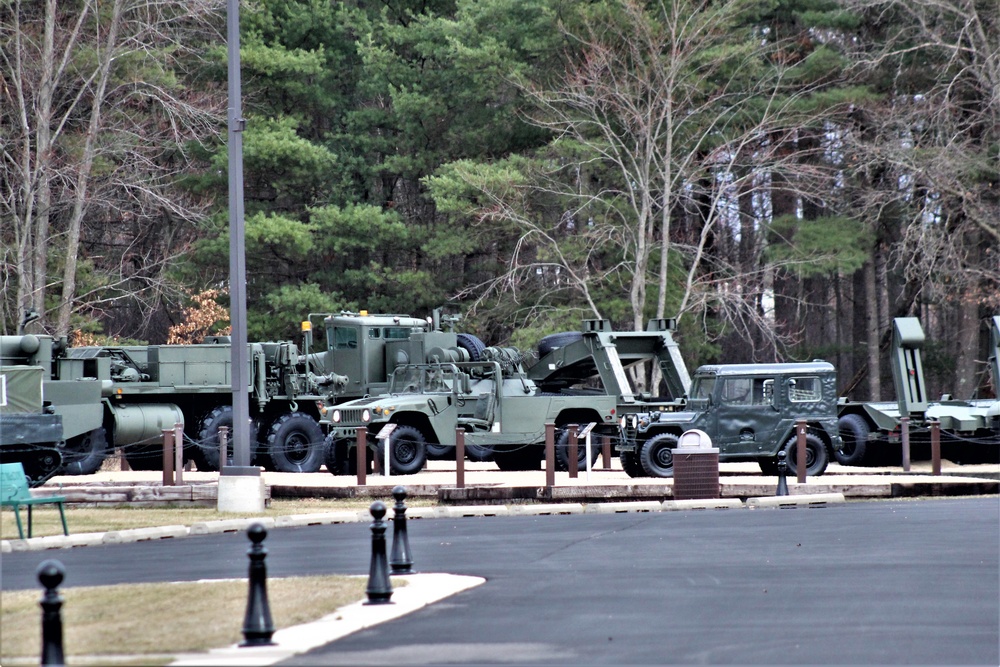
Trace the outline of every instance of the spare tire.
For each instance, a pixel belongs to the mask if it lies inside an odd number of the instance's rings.
[[[469,354],[471,361],[481,361],[483,352],[485,348],[485,344],[477,337],[471,334],[461,333],[456,335],[457,345],[461,348],[466,350]]]
[[[570,331],[552,334],[544,337],[540,340],[537,346],[539,357],[543,356],[554,350],[576,341],[582,339],[582,333],[578,331]]]

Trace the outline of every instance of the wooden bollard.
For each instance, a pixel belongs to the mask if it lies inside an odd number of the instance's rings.
[[[367,460],[367,429],[359,426],[356,430],[356,464],[357,486],[366,486]]]
[[[796,433],[797,437],[796,442],[796,462],[797,482],[800,484],[805,484],[807,475],[807,461],[806,446],[807,424],[805,420],[800,419],[795,422]]]
[[[456,428],[456,488],[465,489],[465,431],[461,428]]]
[[[174,484],[174,456],[173,452],[174,442],[174,433],[173,429],[162,429],[163,444],[162,459],[162,482],[163,486],[170,486]]]
[[[545,459],[546,485],[550,490],[555,484],[555,452],[554,448],[555,440],[555,423],[545,423]]]
[[[930,429],[931,441],[932,475],[937,476],[941,475],[941,470],[940,423],[937,419],[929,422]]]
[[[578,427],[576,424],[567,425],[568,439],[567,466],[570,478],[574,479],[578,478],[579,466],[579,456]]]

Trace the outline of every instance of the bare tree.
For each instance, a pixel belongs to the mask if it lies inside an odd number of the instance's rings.
[[[954,376],[950,390],[965,398],[975,392],[977,372],[984,367],[984,360],[977,359],[980,317],[1000,310],[1000,194],[997,187],[997,147],[1000,143],[1000,15],[996,2],[969,0],[854,0],[848,5],[867,14],[869,26],[881,31],[879,40],[865,40],[861,60],[876,76],[892,82],[882,104],[863,113],[856,151],[858,164],[871,171],[882,171],[884,187],[867,189],[861,205],[875,217],[887,210],[897,211],[899,229],[889,259],[906,284],[905,297],[895,310],[894,315],[920,314],[929,333],[937,330],[953,342]]]
[[[3,217],[13,223],[3,229],[5,284],[16,283],[15,302],[4,300],[3,328],[31,308],[43,316],[39,325],[60,335],[68,334],[73,314],[100,307],[101,303],[166,285],[163,268],[180,248],[157,248],[142,238],[159,227],[198,220],[207,204],[179,190],[177,180],[192,168],[191,146],[220,136],[222,94],[196,93],[184,83],[192,68],[203,66],[199,54],[222,26],[221,0],[197,0],[177,4],[140,0],[84,0],[71,6],[52,0],[34,4],[15,0],[0,7],[0,93],[5,101],[0,109],[0,178],[5,184],[2,202]],[[81,248],[112,236],[116,242],[86,256],[88,283],[82,295],[79,286]]]
[[[666,0],[656,3],[622,0],[604,4],[576,25],[566,27],[566,72],[554,82],[521,82],[533,105],[530,121],[551,131],[555,141],[532,161],[517,159],[492,168],[466,163],[451,166],[447,176],[461,180],[476,193],[466,213],[491,225],[511,225],[519,234],[505,273],[483,288],[513,291],[537,273],[561,272],[562,290],[575,290],[582,306],[598,318],[609,294],[626,293],[629,320],[640,328],[652,309],[656,317],[712,314],[751,342],[763,339],[772,353],[783,341],[770,316],[768,300],[775,263],[764,257],[771,175],[782,172],[801,189],[830,186],[831,169],[821,161],[805,159],[811,149],[793,141],[797,128],[817,118],[791,110],[810,91],[807,84],[794,89],[785,84],[786,65],[767,62],[768,37],[751,29],[752,5],[741,1]],[[780,260],[788,265],[811,262],[813,257],[797,256]],[[726,253],[724,238],[736,249]]]

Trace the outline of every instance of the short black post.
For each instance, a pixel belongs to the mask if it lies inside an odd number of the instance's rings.
[[[370,527],[372,535],[372,548],[369,578],[367,588],[368,604],[391,604],[392,588],[389,578],[388,567],[386,555],[386,523],[382,520],[386,513],[386,505],[380,501],[374,501],[369,508],[374,520]]]
[[[275,645],[271,638],[275,631],[269,607],[266,584],[266,566],[264,562],[267,552],[262,543],[268,533],[262,523],[254,523],[246,531],[252,544],[247,554],[250,560],[248,600],[243,628],[244,641],[239,645],[243,647]]]
[[[408,542],[407,523],[405,513],[407,508],[404,501],[407,496],[406,488],[400,485],[393,488],[392,494],[395,499],[393,525],[394,525],[393,540],[390,561],[391,570],[393,574],[411,574],[413,565]]]
[[[63,632],[61,614],[61,608],[64,600],[57,590],[65,575],[65,569],[61,562],[54,560],[46,560],[41,563],[36,572],[37,578],[45,589],[40,605],[42,609],[42,648],[40,664],[44,666],[65,664],[63,644]]]
[[[777,453],[778,464],[777,462],[778,478],[778,484],[775,496],[789,496],[786,478],[788,466],[787,461],[787,455],[786,451],[782,450]]]

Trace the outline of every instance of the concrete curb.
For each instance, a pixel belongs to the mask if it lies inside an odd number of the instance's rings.
[[[476,517],[569,515],[574,514],[600,514],[719,509],[759,508],[806,505],[822,506],[828,504],[845,502],[844,493],[816,493],[789,496],[749,498],[745,505],[737,498],[694,500],[630,501],[582,504],[578,503],[565,503],[510,505],[482,505],[421,507],[407,508],[406,517],[413,520]],[[261,523],[267,528],[371,522],[372,518],[367,510],[314,513],[273,517],[228,519],[193,523],[190,527],[178,525],[81,534],[67,536],[57,535],[18,540],[0,540],[0,552],[5,553],[90,546],[186,537],[190,535],[201,535],[246,531],[253,523]]]
[[[845,496],[841,493],[820,493],[789,496],[779,496],[748,498],[746,503],[747,509],[807,506],[822,506],[835,503],[845,503]]]
[[[265,666],[276,663],[361,630],[399,617],[485,582],[481,577],[431,573],[400,576],[407,584],[394,590],[391,600],[392,604],[367,605],[362,601],[343,607],[316,621],[276,631],[272,638],[275,646],[253,647],[241,647],[234,645],[204,653],[180,656],[170,666],[179,667]]]
[[[721,498],[719,499],[689,500],[677,500],[663,501],[662,505],[665,511],[716,509],[739,509],[744,507],[743,502],[737,498]]]
[[[185,537],[189,535],[190,531],[189,527],[180,525],[165,526],[114,531],[104,533],[102,543],[111,544],[127,542],[134,542]]]

